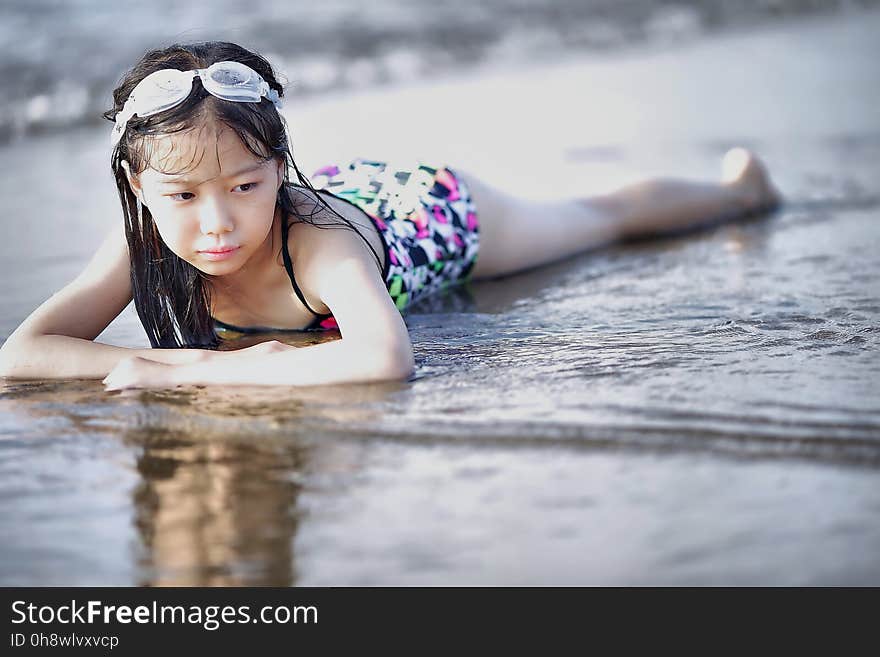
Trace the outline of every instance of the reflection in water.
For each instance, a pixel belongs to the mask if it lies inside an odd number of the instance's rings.
[[[299,487],[291,475],[302,469],[306,451],[296,443],[272,444],[237,441],[202,440],[197,436],[172,437],[167,435],[135,439],[143,443],[143,451],[137,462],[137,470],[143,479],[133,492],[135,523],[143,552],[140,562],[145,571],[141,585],[274,585],[285,586],[294,584],[295,570],[292,546],[298,519],[296,504]]]
[[[374,386],[329,386],[309,389],[241,388],[234,389],[196,388],[167,391],[128,391],[122,394],[106,394],[98,383],[77,381],[19,382],[0,382],[0,433],[9,436],[26,435],[26,426],[61,440],[67,462],[50,477],[70,494],[61,494],[49,512],[26,507],[32,500],[23,501],[25,519],[40,516],[53,527],[78,512],[76,497],[84,481],[93,488],[109,448],[113,469],[119,468],[119,454],[132,454],[130,467],[137,476],[132,486],[100,489],[99,496],[121,512],[101,519],[111,526],[135,525],[131,570],[139,586],[295,585],[297,577],[293,547],[302,512],[297,503],[305,479],[317,466],[323,474],[341,472],[347,476],[360,468],[358,444],[333,442],[318,428],[376,421],[376,407],[405,384],[378,384]],[[35,476],[28,463],[7,450],[4,495]],[[28,454],[48,454],[53,447],[24,439],[20,443]],[[70,546],[81,554],[94,539],[83,535],[84,544],[70,536]],[[8,449],[18,439],[6,439],[2,446]],[[94,553],[105,560],[107,555],[95,548]]]
[[[141,480],[133,492],[135,520],[142,552],[139,558],[145,585],[294,585],[296,580],[294,541],[302,511],[296,506],[301,484],[314,453],[324,469],[337,467],[348,452],[328,442],[312,439],[315,419],[336,424],[371,420],[374,413],[358,405],[358,401],[375,403],[402,384],[371,386],[336,386],[298,390],[246,388],[227,390],[213,388],[135,393],[140,400],[153,405],[159,400],[173,404],[173,416],[148,412],[149,420],[124,433],[124,443],[142,448],[136,464]]]

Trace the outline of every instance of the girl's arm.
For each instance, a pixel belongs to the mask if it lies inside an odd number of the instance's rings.
[[[92,342],[112,320],[120,314],[132,299],[129,274],[129,255],[121,223],[111,231],[85,269],[77,278],[38,307],[15,331],[0,348],[0,376],[19,378],[103,378],[121,361],[134,355],[160,362],[178,364],[195,362],[211,352],[195,349],[173,350],[147,349],[133,349]]]
[[[189,365],[168,366],[136,357],[121,362],[104,380],[107,390],[146,387],[173,387],[179,385],[282,385],[290,386],[353,383],[406,379],[413,370],[412,354],[396,353],[371,342],[360,342],[347,338],[301,348],[284,345],[270,353],[255,352],[247,357],[241,352],[235,352],[243,356],[233,363],[222,358],[212,359]]]
[[[300,348],[274,343],[264,348],[264,353],[241,354],[234,362],[219,358],[188,365],[165,367],[134,359],[123,364],[104,381],[109,390],[136,387],[169,387],[184,384],[307,385],[405,379],[413,372],[414,362],[411,344],[405,322],[393,302],[370,254],[358,236],[347,230],[329,229],[301,226],[299,234],[301,256],[297,258],[297,277],[306,295],[316,297],[330,309],[337,321],[342,336],[341,340]]]

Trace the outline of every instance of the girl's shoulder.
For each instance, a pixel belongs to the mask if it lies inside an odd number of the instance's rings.
[[[328,312],[322,299],[321,288],[329,278],[335,278],[337,274],[334,269],[338,264],[360,262],[363,266],[358,269],[367,275],[381,278],[386,256],[382,240],[375,225],[369,217],[359,208],[329,193],[320,193],[324,203],[316,203],[314,191],[292,186],[292,199],[299,217],[290,217],[287,246],[295,279],[310,306],[319,312]],[[325,203],[342,216],[342,219],[326,208]]]
[[[292,197],[296,209],[300,216],[291,218],[289,225],[288,247],[292,259],[305,262],[322,258],[326,249],[332,248],[331,244],[340,242],[340,235],[346,235],[342,239],[354,238],[375,262],[375,257],[367,245],[367,242],[381,259],[380,265],[384,265],[384,246],[376,226],[368,215],[358,207],[328,192],[313,192],[308,189],[291,185]],[[323,203],[315,201],[315,193],[319,194]],[[341,218],[326,208],[328,204]],[[361,235],[355,234],[352,227]]]

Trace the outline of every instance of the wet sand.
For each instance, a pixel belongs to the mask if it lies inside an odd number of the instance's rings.
[[[875,584],[880,583],[880,405],[878,401],[880,158],[878,12],[858,16],[725,36],[675,49],[586,57],[514,71],[501,70],[286,107],[297,160],[305,171],[344,158],[434,159],[477,172],[498,186],[535,197],[598,192],[646,175],[715,176],[723,149],[741,142],[764,154],[790,204],[779,214],[665,240],[613,247],[502,281],[477,284],[419,308],[407,317],[418,359],[415,380],[405,384],[290,390],[199,390],[107,394],[94,382],[9,383],[0,388],[0,584]],[[79,271],[118,213],[108,170],[107,133],[84,130],[13,144],[2,150],[5,240],[0,245],[3,338],[38,303]],[[99,339],[131,347],[148,344],[130,308]],[[55,181],[52,197],[42,191],[45,180]]]

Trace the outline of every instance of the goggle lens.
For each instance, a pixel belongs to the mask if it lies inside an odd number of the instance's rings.
[[[251,76],[245,72],[228,68],[221,68],[210,72],[210,78],[216,83],[222,86],[236,86],[250,83]]]

